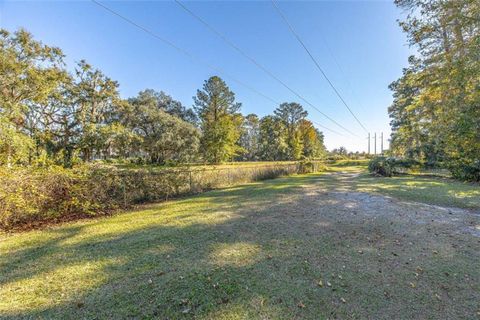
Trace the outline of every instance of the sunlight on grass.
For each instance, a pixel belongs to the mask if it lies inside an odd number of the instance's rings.
[[[240,267],[250,265],[257,261],[259,257],[260,250],[260,246],[255,244],[244,242],[230,244],[226,243],[222,244],[217,244],[214,246],[213,251],[210,255],[210,259],[213,264],[221,266],[238,266]]]
[[[353,183],[349,188],[362,192],[371,192],[385,194],[403,200],[413,201],[442,206],[463,208],[480,209],[480,186],[456,181],[451,179],[421,176],[376,177],[365,173],[362,173],[359,178],[352,181]]]
[[[427,224],[405,224],[401,217],[393,215],[367,223],[351,213],[365,210],[361,201],[372,201],[368,195],[361,195],[360,200],[344,197],[344,193],[364,192],[388,195],[403,200],[431,203],[442,205],[480,207],[479,186],[428,177],[405,177],[383,178],[371,176],[362,168],[344,166],[338,169],[346,174],[331,172],[287,177],[208,192],[188,198],[142,206],[135,210],[109,217],[80,221],[24,233],[5,235],[0,244],[0,317],[15,318],[152,318],[189,319],[271,319],[316,318],[320,315],[336,315],[340,318],[362,318],[373,304],[387,308],[394,300],[384,300],[383,290],[366,302],[360,298],[380,288],[389,291],[383,284],[395,285],[399,282],[406,284],[401,296],[395,296],[395,306],[408,314],[410,305],[419,304],[405,292],[412,289],[408,282],[415,281],[423,299],[443,283],[451,287],[461,286],[461,291],[451,293],[460,301],[475,301],[469,283],[443,277],[444,273],[455,274],[455,268],[477,280],[479,271],[475,268],[477,239],[469,235],[454,234],[456,238],[446,238],[445,231],[434,237],[426,231]],[[438,273],[427,273],[434,280],[423,284],[414,274],[417,263],[427,270],[446,269]],[[447,228],[446,224],[440,221],[427,228]],[[476,221],[468,227],[475,232],[480,231],[480,225]],[[392,316],[397,313],[386,309],[385,315]],[[451,311],[456,304],[446,302]],[[460,251],[455,245],[459,243],[465,246]],[[400,234],[408,237],[393,241]],[[393,276],[387,272],[395,265]],[[347,304],[341,302],[340,297],[346,298]],[[323,288],[317,284],[323,278]]]
[[[105,282],[108,278],[108,275],[102,271],[112,265],[119,264],[123,262],[121,258],[109,259],[105,258],[100,260],[92,261],[87,261],[72,265],[62,265],[58,260],[58,265],[52,270],[32,275],[4,284],[0,288],[0,314],[13,314],[30,310],[49,308],[75,299],[83,295],[87,290],[97,287]]]

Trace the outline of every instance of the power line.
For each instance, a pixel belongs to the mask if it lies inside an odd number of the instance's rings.
[[[311,103],[285,83],[276,76],[269,70],[264,66],[258,62],[252,57],[246,53],[234,43],[221,33],[218,31],[207,22],[192,11],[187,7],[179,0],[174,0],[178,5],[189,14],[201,23],[208,29],[215,34],[220,38],[227,44],[247,59],[269,76],[275,80],[295,95],[295,96],[303,101],[336,125],[352,135],[358,136],[352,132],[327,115]]]
[[[171,47],[180,52],[192,60],[205,65],[211,69],[217,72],[222,73],[234,81],[268,100],[272,102],[276,105],[281,104],[272,98],[266,95],[252,87],[237,79],[227,73],[221,69],[202,60],[190,53],[190,52],[179,47],[172,42],[158,35],[152,31],[140,25],[134,21],[124,16],[96,0],[90,0],[95,4],[137,28],[145,32],[156,39]],[[318,126],[323,128],[333,133],[343,136],[342,134],[336,131],[325,126],[315,122]]]
[[[309,56],[323,76],[327,81],[336,94],[357,122],[367,133],[368,131],[353,112],[339,92],[334,85],[330,80],[324,71],[320,66],[309,50],[296,32],[293,27],[288,21],[286,17],[279,8],[275,2],[275,0],[271,0],[274,7],[288,27],[297,40],[305,50]]]
[[[181,48],[176,45],[172,42],[164,38],[159,36],[155,33],[148,29],[138,24],[132,20],[122,15],[101,3],[95,0],[91,0],[92,2],[125,21],[139,29],[145,32],[151,36],[173,48],[185,55],[192,60],[205,65],[209,68],[217,72],[222,73],[234,81],[268,100],[275,104],[279,104],[275,100],[269,97],[252,87],[237,79],[226,72],[222,69],[206,62],[195,56],[188,51]]]
[[[342,75],[343,79],[344,79],[351,94],[357,104],[362,110],[365,109],[359,99],[352,85],[343,69],[330,46],[329,45],[325,37],[320,33],[319,34],[319,35],[324,45],[332,59]]]

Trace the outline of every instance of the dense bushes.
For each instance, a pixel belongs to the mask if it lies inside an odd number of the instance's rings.
[[[415,171],[422,170],[422,172],[431,172],[431,170],[436,170],[435,174],[444,174],[449,171],[454,178],[461,180],[467,181],[480,182],[480,161],[471,162],[461,161],[456,162],[447,166],[447,165],[438,162],[434,163],[427,162],[423,163],[412,159],[405,159],[390,157],[376,157],[370,161],[368,167],[370,172],[384,176],[391,176],[395,174],[404,173],[411,171]]]
[[[370,172],[384,176],[390,177],[395,174],[402,173],[406,172],[407,170],[416,169],[420,168],[421,164],[417,161],[410,159],[402,159],[391,157],[377,157],[369,161],[368,168]]]
[[[480,182],[480,159],[472,162],[460,161],[454,162],[449,168],[450,171],[455,178],[462,180]]]
[[[298,163],[297,172],[298,173],[303,174],[317,172],[324,171],[326,168],[324,162],[318,161],[302,161]]]
[[[123,170],[113,166],[97,165],[85,166],[72,169],[64,169],[59,167],[43,168],[10,168],[0,167],[0,229],[10,229],[28,225],[32,226],[47,222],[52,222],[105,214],[119,208],[126,208],[134,204],[164,200],[173,197],[236,184],[262,180],[290,174],[312,172],[321,170],[323,165],[317,162],[291,163],[225,167],[211,167],[168,169],[133,169]]]

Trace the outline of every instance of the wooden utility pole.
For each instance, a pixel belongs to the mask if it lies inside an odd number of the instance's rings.
[[[382,155],[384,150],[383,147],[383,132],[381,132],[381,153]]]
[[[370,154],[370,133],[368,133],[368,154]]]
[[[376,131],[374,134],[374,153],[376,156],[377,152],[377,140]]]

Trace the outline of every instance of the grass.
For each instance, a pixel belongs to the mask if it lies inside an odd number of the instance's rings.
[[[479,238],[463,230],[480,228],[480,217],[464,212],[453,215],[457,220],[448,220],[451,216],[440,209],[408,205],[371,195],[364,199],[357,191],[389,194],[404,199],[415,200],[415,192],[426,195],[442,193],[438,198],[447,197],[444,203],[467,203],[469,208],[480,208],[478,186],[431,178],[401,177],[388,180],[357,173],[362,167],[333,167],[330,173],[292,176],[203,193],[194,197],[142,207],[138,210],[106,218],[80,221],[47,229],[0,236],[0,318],[115,319],[119,318],[164,319],[231,319],[422,318],[475,318],[480,316],[480,267]],[[421,184],[404,187],[410,181]]]
[[[193,163],[188,165],[176,166],[157,165],[147,164],[118,163],[111,163],[115,166],[120,169],[132,170],[143,169],[154,170],[152,171],[172,170],[170,169],[177,170],[185,169],[192,170],[204,170],[233,169],[239,167],[257,167],[277,165],[281,165],[294,164],[298,162],[294,161],[254,161],[250,162],[246,161],[240,162],[230,162],[219,164],[209,164]]]
[[[373,176],[366,172],[366,165],[351,165],[346,167],[342,164],[338,165],[333,165],[329,167],[329,172],[345,172],[358,173],[358,176],[348,182],[348,186],[343,183],[343,187],[352,190],[363,192],[378,193],[394,197],[402,200],[420,202],[435,205],[450,207],[456,207],[470,209],[480,209],[480,185],[473,183],[463,182],[442,176],[424,175],[420,173],[390,177],[381,177]],[[338,183],[333,185],[337,187]]]

